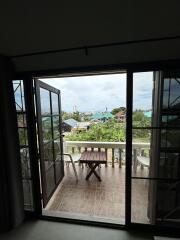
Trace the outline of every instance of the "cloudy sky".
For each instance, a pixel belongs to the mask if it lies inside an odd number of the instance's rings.
[[[62,107],[62,111],[72,112],[74,107],[79,111],[83,112],[90,111],[106,111],[106,107],[109,112],[114,108],[120,107],[121,106],[126,107],[126,74],[110,74],[108,75],[85,76],[77,77],[56,78],[46,79],[39,79],[42,81],[60,90],[61,91]],[[151,109],[152,101],[152,72],[148,72],[146,73],[137,73],[134,75],[133,108],[146,110],[147,109]]]

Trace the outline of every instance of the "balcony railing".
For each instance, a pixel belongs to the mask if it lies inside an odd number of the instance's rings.
[[[112,162],[112,167],[114,167],[115,162],[118,162],[120,169],[122,166],[122,164],[125,164],[125,153],[126,143],[124,142],[103,142],[83,141],[64,141],[64,151],[68,153],[73,153],[78,152],[80,153],[87,150],[92,150],[103,151],[107,152],[107,154],[108,162]],[[133,152],[132,154],[134,163],[137,163],[137,156],[139,155],[144,156],[145,154],[148,158],[149,156],[150,143],[137,142],[133,142],[132,145]]]

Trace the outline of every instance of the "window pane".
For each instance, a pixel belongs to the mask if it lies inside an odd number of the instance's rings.
[[[60,136],[59,127],[60,127],[59,120],[59,116],[54,116],[53,119],[53,129],[54,139],[56,139]]]
[[[50,96],[49,91],[48,91],[44,89],[40,88],[40,92],[41,104],[41,114],[44,115],[49,115],[51,114],[50,107]]]
[[[45,169],[48,169],[54,162],[53,155],[53,151],[52,142],[53,141],[49,142],[45,144],[44,144],[43,148],[44,156]]]
[[[42,117],[42,125],[43,137],[43,141],[44,143],[47,142],[52,139],[52,135],[51,122],[51,117]]]
[[[162,131],[161,129],[161,147],[164,148],[180,148],[180,130],[178,129],[167,130],[163,129]]]
[[[13,81],[14,96],[15,98],[16,111],[21,112],[25,111],[24,93],[23,82],[22,80],[15,80],[17,81]]]
[[[21,158],[22,170],[22,175],[24,179],[26,178],[28,178],[26,179],[31,178],[30,162],[29,155],[29,149],[27,148],[22,148],[20,151]]]
[[[176,179],[180,177],[179,175],[180,169],[180,154],[178,153],[170,153],[162,152],[160,156],[160,158],[158,166],[158,176],[159,178],[163,178]]]
[[[26,114],[17,114],[18,127],[27,127],[26,118]]]
[[[142,72],[140,73],[134,73],[133,76],[133,126],[138,127],[142,127],[151,126],[152,110],[152,103],[153,83],[153,72]]]
[[[52,105],[52,113],[54,114],[58,114],[59,116],[59,102],[58,95],[54,93],[51,93]]]
[[[62,172],[64,171],[63,167],[63,163],[60,155],[58,156],[57,154],[58,158],[57,156],[55,164],[56,172],[56,181],[57,183],[60,179],[61,176],[62,178]]]
[[[131,221],[137,223],[144,223],[149,224],[150,222],[148,211],[149,204],[148,200],[149,184],[149,180],[136,179],[132,179],[132,192],[131,207],[132,205],[131,212],[132,212],[131,217]]]
[[[164,83],[163,100],[163,108],[166,109],[180,109],[180,78],[168,78],[164,79]]]
[[[140,223],[153,224],[158,224],[158,221],[162,226],[163,222],[167,225],[168,221],[171,223],[174,221],[178,223],[180,219],[179,202],[180,204],[180,181],[170,181],[139,179],[133,179],[132,182],[132,219],[131,217],[132,222]]]
[[[163,115],[162,118],[161,123],[162,127],[179,127],[180,125],[180,115]]]
[[[60,141],[59,140],[55,140],[54,143],[54,156],[56,160],[58,153],[59,155],[61,151],[60,148]]]
[[[32,195],[33,197],[32,188],[32,182],[31,180],[23,179],[23,184],[24,200],[24,206],[26,210],[33,210],[33,202]]]
[[[50,167],[46,170],[46,182],[47,186],[46,184],[47,188],[47,196],[49,196],[53,190],[55,185],[55,181],[54,170],[54,165],[50,165],[52,166]]]
[[[137,147],[139,142],[139,148],[141,148],[141,146],[143,143],[147,143],[150,144],[151,138],[151,134],[152,130],[146,129],[133,129],[132,131],[132,135],[133,143],[136,143]]]
[[[170,85],[169,79],[164,79],[164,83],[163,96],[163,109],[167,109],[169,105],[169,91],[170,87],[169,83]]]
[[[28,145],[27,130],[26,128],[19,128],[18,130],[19,134],[19,138],[20,144],[21,146],[26,145]]]

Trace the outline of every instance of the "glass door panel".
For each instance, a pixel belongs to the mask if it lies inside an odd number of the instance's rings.
[[[38,80],[36,82],[36,100],[38,124],[39,148],[40,152],[41,174],[41,179],[43,195],[43,204],[45,208],[52,195],[58,186],[64,175],[64,169],[62,156],[61,151],[62,147],[61,146],[62,144],[60,130],[61,123],[60,102],[60,91]]]
[[[179,123],[180,115],[180,83],[177,72],[174,73],[158,72],[142,72],[133,74],[133,95],[132,134],[132,145],[133,149],[132,154],[132,172],[131,181],[132,185],[131,198],[131,221],[137,223],[141,223],[158,225],[171,224],[177,225],[180,219],[180,210],[179,206],[180,200],[180,131]]]

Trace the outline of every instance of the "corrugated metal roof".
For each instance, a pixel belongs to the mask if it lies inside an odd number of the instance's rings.
[[[106,112],[107,113],[95,113],[91,118],[92,120],[101,119],[107,119],[112,118],[115,116],[110,113]]]
[[[70,126],[72,127],[76,127],[78,123],[78,121],[76,121],[76,120],[72,118],[73,119],[68,119],[63,121],[63,123],[65,123]]]

